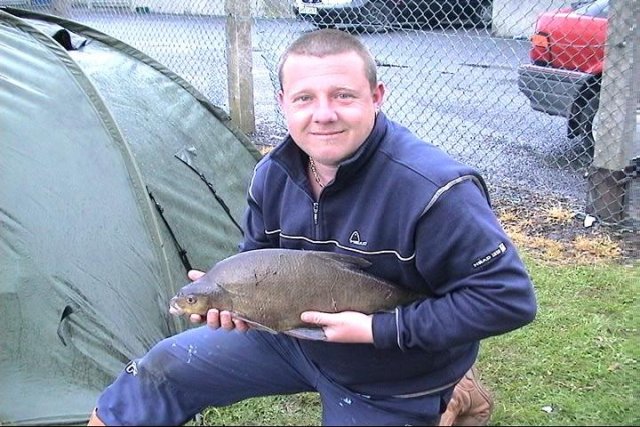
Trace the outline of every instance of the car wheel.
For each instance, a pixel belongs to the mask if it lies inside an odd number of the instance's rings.
[[[598,114],[598,108],[596,105],[596,109],[591,119],[591,130],[585,134],[584,139],[584,147],[585,151],[589,157],[593,158],[593,154],[595,150],[596,142],[596,138],[595,136],[597,132],[598,126],[600,122],[600,114]]]
[[[593,158],[596,141],[595,136],[597,127],[598,127],[600,119],[598,112],[599,106],[599,97],[594,95],[587,103],[584,108],[585,110],[584,114],[588,122],[585,127],[586,131],[583,136],[584,146],[584,150],[589,157]]]
[[[583,146],[583,150],[588,154],[593,154],[594,149],[593,122],[599,107],[599,103],[600,83],[599,79],[593,79],[586,84],[582,89],[572,105],[570,114],[567,123],[567,136],[570,138],[578,138]]]
[[[397,24],[397,17],[394,13],[396,8],[390,6],[383,0],[371,1],[365,13],[364,13],[362,25],[365,31],[374,32],[382,32],[390,29]]]

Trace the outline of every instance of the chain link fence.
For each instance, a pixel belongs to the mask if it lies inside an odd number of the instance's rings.
[[[636,230],[640,221],[639,155],[640,45],[639,39],[640,3],[636,0],[603,0],[572,2],[553,0],[199,0],[172,1],[168,0],[93,1],[43,0],[24,2],[0,0],[0,4],[56,15],[88,25],[138,48],[186,79],[216,105],[221,106],[258,145],[275,145],[287,132],[276,102],[277,79],[275,67],[281,53],[300,33],[330,26],[356,33],[376,57],[380,78],[387,86],[387,95],[383,109],[389,117],[406,125],[420,137],[439,146],[453,156],[482,170],[498,202],[504,198],[517,203],[524,191],[566,201],[580,214]]]

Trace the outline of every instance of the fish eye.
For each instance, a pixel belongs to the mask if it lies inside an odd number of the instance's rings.
[[[195,304],[197,302],[197,298],[194,296],[187,296],[186,299],[187,303],[190,304]]]

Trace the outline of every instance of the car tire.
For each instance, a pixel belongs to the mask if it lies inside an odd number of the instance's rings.
[[[593,158],[594,153],[595,149],[596,141],[595,135],[597,134],[597,130],[600,122],[600,115],[598,114],[598,110],[596,110],[593,116],[591,124],[591,131],[586,134],[585,139],[585,145],[586,143],[585,149],[588,155]]]
[[[598,112],[599,106],[599,93],[598,95],[591,97],[583,108],[583,117],[585,117],[587,122],[584,124],[585,130],[582,137],[584,152],[591,158],[593,158],[596,143],[595,136],[595,131],[598,126],[599,118]]]
[[[567,136],[570,138],[577,138],[583,146],[583,151],[592,156],[594,151],[593,122],[599,107],[600,82],[599,78],[595,78],[586,83],[574,101],[567,123]]]

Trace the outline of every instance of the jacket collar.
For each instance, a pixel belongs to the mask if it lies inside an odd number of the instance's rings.
[[[376,117],[373,129],[365,141],[356,151],[353,155],[342,161],[338,168],[335,180],[332,185],[341,186],[346,182],[361,169],[378,149],[386,134],[389,121],[383,113],[379,112]],[[287,173],[293,180],[301,185],[307,184],[307,171],[308,157],[295,143],[289,134],[283,141],[270,153],[270,157],[284,168]]]

